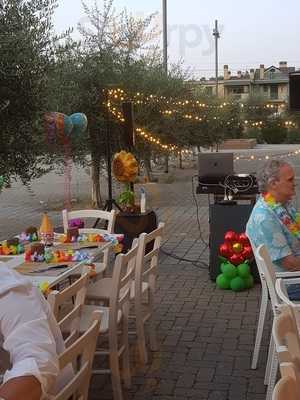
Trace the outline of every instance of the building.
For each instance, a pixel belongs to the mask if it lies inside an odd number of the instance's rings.
[[[296,67],[288,67],[285,61],[279,62],[279,67],[271,66],[266,68],[262,63],[259,68],[244,72],[238,71],[236,76],[232,76],[228,68],[228,65],[224,65],[224,75],[218,82],[218,96],[227,100],[232,99],[246,100],[251,96],[257,96],[265,98],[267,102],[279,105],[282,104],[287,104],[289,93],[289,73],[294,72]],[[207,79],[201,79],[200,84],[201,88],[208,94],[212,95],[216,93],[216,84],[215,79],[205,80]]]

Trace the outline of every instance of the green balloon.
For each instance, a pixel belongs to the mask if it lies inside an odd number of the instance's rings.
[[[230,281],[230,286],[233,291],[237,292],[242,290],[245,289],[245,283],[243,279],[240,277],[238,276],[236,277]]]
[[[248,264],[247,263],[243,263],[243,264],[238,265],[237,269],[238,271],[238,276],[244,279],[248,278],[250,274],[250,268]]]
[[[230,263],[228,263],[224,265],[222,271],[225,277],[230,280],[236,277],[237,275],[237,271],[236,267],[232,264]]]
[[[217,277],[216,282],[217,286],[222,289],[229,289],[230,287],[230,280],[223,274],[221,274]]]
[[[220,269],[222,273],[224,272],[224,268],[226,268],[226,265],[229,263],[227,262],[223,262],[222,264],[221,262]]]
[[[252,275],[249,275],[248,277],[244,279],[246,289],[249,289],[253,287],[254,285],[254,279]]]

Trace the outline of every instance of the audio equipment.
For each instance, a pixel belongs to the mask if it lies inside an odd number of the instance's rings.
[[[200,194],[206,194],[223,195],[226,197],[230,195],[236,198],[245,195],[254,195],[258,194],[258,186],[257,181],[255,175],[247,174],[234,174],[219,178],[219,182],[215,184],[211,184],[202,182],[202,178],[198,177],[198,181],[199,183],[195,193]]]
[[[199,180],[204,183],[213,184],[218,184],[220,180],[223,180],[226,176],[234,173],[233,158],[233,153],[225,153],[214,152],[210,153],[198,153],[198,172]]]

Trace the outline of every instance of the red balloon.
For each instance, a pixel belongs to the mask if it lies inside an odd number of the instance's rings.
[[[219,248],[219,251],[220,255],[226,258],[228,258],[233,254],[231,245],[230,244],[231,243],[226,243],[221,244]]]
[[[224,237],[225,241],[234,242],[236,242],[238,239],[238,235],[233,231],[228,231],[226,232]]]
[[[246,247],[245,245],[242,253],[242,256],[246,259],[247,259],[251,258],[253,254],[252,249],[250,245],[247,245]]]
[[[239,242],[245,246],[248,245],[249,247],[250,243],[249,240],[246,234],[244,233],[240,233],[238,237],[238,242]]]
[[[230,260],[231,263],[237,266],[238,265],[242,263],[243,263],[244,259],[244,258],[241,253],[240,255],[236,253],[232,255],[229,260]]]

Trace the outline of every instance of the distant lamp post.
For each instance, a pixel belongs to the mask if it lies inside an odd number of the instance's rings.
[[[162,5],[163,11],[162,15],[163,21],[163,65],[165,73],[167,74],[168,70],[168,53],[167,49],[168,45],[167,40],[167,0],[162,0],[163,4]]]
[[[218,41],[220,37],[220,34],[218,28],[218,20],[215,20],[215,27],[213,30],[213,35],[215,38],[215,71],[216,89],[216,95],[218,98]]]

